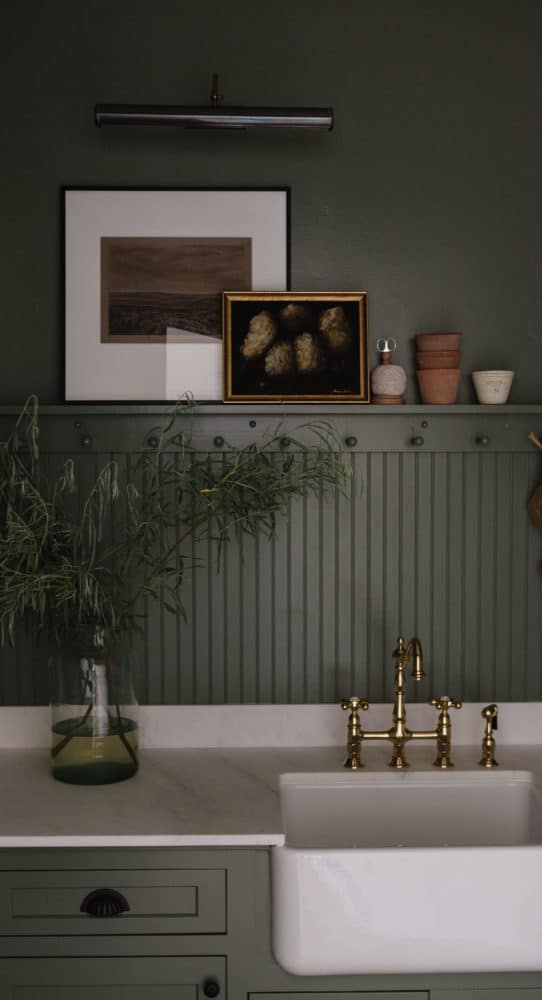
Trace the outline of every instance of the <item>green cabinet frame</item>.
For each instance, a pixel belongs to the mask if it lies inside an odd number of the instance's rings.
[[[218,1000],[451,1000],[542,1000],[542,946],[540,972],[495,974],[342,976],[293,976],[281,969],[273,958],[271,940],[270,853],[266,847],[210,848],[162,848],[36,849],[7,849],[0,851],[0,1000],[204,1000],[204,981],[215,980],[221,985]],[[81,894],[107,884],[124,892],[134,905],[132,915],[102,920],[78,915]]]
[[[201,1000],[204,996],[203,985],[210,978],[220,986],[219,1000],[226,1000],[226,959],[218,957],[203,957],[99,958],[58,958],[52,959],[30,958],[23,961],[14,959],[0,959],[0,1000]]]

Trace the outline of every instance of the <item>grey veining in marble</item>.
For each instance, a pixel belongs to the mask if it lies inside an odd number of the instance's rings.
[[[106,786],[92,787],[63,784],[51,777],[47,754],[39,750],[0,751],[0,847],[51,846],[195,846],[267,845],[283,843],[278,787],[279,774],[289,772],[343,770],[341,748],[292,748],[288,749],[224,750],[149,750],[142,752],[140,773],[128,781]],[[501,747],[498,755],[502,767],[532,770],[542,775],[542,747]],[[479,758],[479,745],[457,747],[454,756],[457,769],[473,769]],[[416,769],[430,770],[434,747],[421,745],[409,748],[409,757]],[[367,766],[374,770],[385,770],[388,746],[370,746],[366,753]]]

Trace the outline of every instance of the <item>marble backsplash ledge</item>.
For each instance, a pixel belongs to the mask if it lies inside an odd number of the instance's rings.
[[[336,704],[324,705],[140,706],[140,744],[143,749],[213,749],[273,747],[322,747],[343,745],[346,737],[347,714]],[[48,747],[50,742],[49,717],[48,707],[0,707],[0,749],[12,749]],[[495,735],[498,745],[542,745],[542,702],[510,702],[499,704],[498,730]],[[454,712],[452,718],[453,745],[471,745],[481,742],[483,732],[482,703],[466,703],[461,710]],[[409,726],[414,729],[431,728],[436,724],[437,712],[427,705],[411,704],[407,708]],[[365,729],[387,729],[391,724],[392,706],[375,704],[362,716]]]

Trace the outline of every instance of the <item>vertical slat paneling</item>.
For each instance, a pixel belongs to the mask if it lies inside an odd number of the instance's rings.
[[[417,555],[416,562],[416,614],[415,633],[422,640],[425,656],[426,670],[430,689],[435,690],[433,664],[432,621],[434,597],[433,577],[432,537],[434,528],[433,479],[433,458],[431,454],[420,453],[414,456],[416,467],[415,494]]]
[[[510,622],[508,643],[510,686],[512,700],[522,700],[527,690],[528,663],[527,658],[527,576],[526,569],[529,557],[529,546],[532,527],[524,514],[529,495],[528,483],[529,469],[529,462],[527,454],[512,455],[511,512],[511,589]]]
[[[138,697],[142,699],[147,689],[146,636],[145,623],[141,621],[140,628],[133,632],[130,638],[129,652],[134,686]],[[142,487],[141,478],[136,475],[136,467],[139,456],[135,454],[115,455],[122,474],[126,476],[127,481],[133,482],[135,486]],[[135,570],[129,582],[131,593],[135,595],[143,577],[137,577]]]
[[[194,626],[196,610],[194,596],[194,577],[193,570],[196,548],[193,539],[189,538],[183,543],[180,554],[184,564],[184,572],[181,595],[185,614],[179,619],[177,656],[178,666],[178,686],[181,703],[194,703],[195,697],[194,672],[194,666],[196,662],[196,652],[194,648]],[[226,662],[224,658],[224,670]]]
[[[337,509],[337,498],[334,493],[323,500],[321,508],[321,526],[322,548],[321,581],[322,604],[321,608],[322,630],[322,652],[321,701],[326,702],[336,701],[337,697],[337,634],[336,630],[338,573],[337,536]]]
[[[17,687],[17,681],[20,669],[17,656],[19,645],[19,636],[22,636],[22,629],[19,629],[17,636],[17,647],[5,646],[0,651],[1,676],[0,687],[2,702],[3,705],[15,705],[20,704]],[[31,669],[36,688],[39,682],[39,672],[47,668],[41,663],[34,662]],[[35,701],[33,696],[31,703]],[[37,654],[36,660],[40,658]]]
[[[240,654],[241,636],[241,623],[240,604],[241,590],[240,577],[242,557],[242,550],[237,541],[234,528],[230,532],[230,538],[223,546],[222,552],[225,582],[225,613],[224,617],[226,642],[225,647],[225,694],[227,703],[241,703],[241,658]]]
[[[367,624],[369,640],[368,649],[369,670],[368,685],[368,698],[372,701],[383,701],[386,680],[385,673],[386,658],[390,654],[384,642],[384,617],[386,584],[384,566],[385,536],[386,529],[385,516],[385,466],[386,456],[382,454],[369,455],[367,487],[368,495],[368,555],[369,559],[368,572],[369,585],[368,618]]]
[[[399,454],[400,486],[399,527],[399,603],[397,627],[409,636],[416,634],[416,591],[418,548],[417,525],[417,489],[416,474],[417,456],[413,454]]]
[[[465,700],[542,698],[540,651],[542,640],[542,533],[527,520],[526,503],[541,474],[537,453],[407,450],[352,454],[355,475],[346,497],[338,493],[291,502],[290,518],[279,522],[275,537],[231,538],[220,553],[216,539],[188,540],[185,547],[186,575],[182,591],[186,622],[147,600],[143,637],[134,636],[136,659],[135,681],[139,700],[154,703],[329,702],[354,692],[376,702],[392,698],[391,656],[398,632],[420,635],[426,656],[427,680],[410,690],[410,699],[448,693]],[[36,649],[22,629],[16,650],[1,650],[1,703],[44,703],[47,689],[46,649],[43,643]],[[87,489],[107,454],[84,456],[83,477]],[[137,454],[114,456],[135,477]]]
[[[241,541],[242,549],[242,560],[240,572],[241,643],[240,669],[241,673],[241,700],[245,703],[254,703],[256,699],[257,684],[258,642],[258,626],[257,601],[255,592],[257,575],[256,568],[257,549],[256,540],[253,536],[244,535]],[[208,621],[206,627],[209,632]]]
[[[270,541],[264,533],[259,532],[256,540],[257,552],[257,573],[255,583],[255,598],[254,613],[258,621],[258,642],[256,670],[256,690],[255,695],[257,703],[271,703],[273,693],[274,649],[273,612],[271,561],[272,550]]]
[[[352,479],[350,489],[350,513],[352,537],[352,589],[350,597],[351,613],[351,659],[352,681],[350,695],[368,691],[368,618],[366,613],[369,599],[370,585],[367,569],[368,544],[367,491],[367,477],[368,455],[354,454],[353,459]]]
[[[478,454],[466,454],[465,459],[465,482],[469,486],[465,489],[463,504],[465,529],[464,540],[463,613],[464,626],[463,677],[462,697],[466,700],[479,700],[482,696],[480,685],[481,621],[482,563],[480,545],[480,538],[482,518],[481,501],[482,459]]]
[[[288,585],[289,589],[289,612],[288,616],[290,668],[288,678],[288,701],[295,703],[304,702],[305,670],[305,626],[306,620],[304,558],[303,547],[293,540],[303,539],[303,527],[306,514],[303,501],[295,498],[290,504],[290,509],[287,528],[289,559]],[[296,668],[292,669],[294,663]]]
[[[309,497],[306,504],[306,521],[303,535],[300,541],[303,548],[302,556],[306,566],[306,606],[307,610],[306,633],[306,655],[307,661],[305,695],[307,702],[314,703],[321,701],[320,677],[321,673],[321,658],[322,610],[321,606],[322,592],[321,584],[322,550],[322,540],[320,528],[321,516],[321,504],[318,497]]]
[[[390,700],[393,696],[393,672],[388,668],[389,660],[389,651],[394,648],[394,643],[398,633],[402,628],[400,610],[401,548],[400,533],[401,521],[400,456],[396,453],[390,453],[385,456],[384,502],[385,516],[383,543],[383,563],[384,569],[382,641],[384,653],[382,664],[384,685],[384,700]]]
[[[542,622],[542,557],[541,532],[530,523],[529,527],[528,558],[526,563],[527,585],[526,657],[527,663],[527,685],[526,698],[540,700],[542,696],[541,660],[542,638],[541,626]],[[540,470],[540,463],[537,453],[529,457],[528,472],[528,495],[532,495]]]
[[[208,583],[209,619],[207,623],[209,634],[209,670],[210,684],[209,699],[210,703],[217,704],[223,703],[225,699],[225,638],[226,634],[225,619],[225,575],[222,571],[222,550],[217,539],[212,534],[207,544],[207,554],[208,562],[206,572]],[[225,462],[224,456],[214,456],[214,461],[218,466]]]
[[[479,514],[480,534],[479,551],[478,555],[481,575],[480,580],[480,660],[479,664],[480,682],[480,691],[495,690],[496,671],[495,666],[496,640],[496,601],[497,535],[496,454],[487,453],[481,456],[481,489]]]
[[[352,693],[353,678],[352,663],[352,632],[354,611],[351,599],[353,583],[354,541],[352,533],[351,502],[350,497],[338,490],[335,511],[336,541],[336,598],[335,623],[337,658],[337,679],[335,693],[336,701],[344,696],[342,692]]]
[[[272,702],[284,702],[288,700],[289,655],[289,643],[290,639],[288,626],[289,592],[289,562],[287,525],[282,521],[279,529],[270,542],[272,550],[272,572],[273,594],[272,598],[273,616],[273,644],[274,652]]]
[[[501,614],[501,608],[510,608],[512,597],[511,591],[512,575],[512,524],[511,520],[512,500],[512,482],[511,478],[512,456],[508,453],[496,455],[495,497],[496,503],[495,550],[495,590],[494,595],[495,617],[495,675],[494,688],[496,696],[504,700],[511,700],[511,665],[510,646],[511,624],[509,617]]]
[[[446,693],[456,698],[462,690],[463,672],[464,618],[464,604],[463,600],[464,586],[464,498],[466,487],[464,479],[464,456],[460,454],[448,455],[448,478],[449,500],[447,523],[448,576],[447,587],[448,591],[447,652],[447,667],[446,690],[436,692],[438,696]]]
[[[449,478],[448,455],[440,453],[433,456],[432,471],[432,530],[431,534],[432,552],[432,597],[430,674],[428,673],[433,691],[442,688],[442,693],[448,693],[448,650],[447,646],[450,609],[449,605],[448,568],[449,544]]]

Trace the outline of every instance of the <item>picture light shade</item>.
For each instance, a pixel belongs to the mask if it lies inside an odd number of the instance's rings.
[[[120,104],[96,104],[95,109],[95,121],[97,126],[110,125],[140,125],[179,126],[184,128],[209,129],[294,128],[312,130],[331,130],[333,126],[333,109],[328,107],[324,108],[303,108],[226,106],[217,103],[205,106],[134,105]]]

